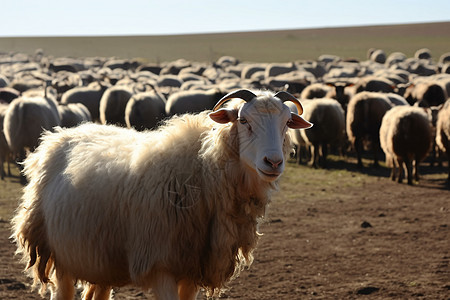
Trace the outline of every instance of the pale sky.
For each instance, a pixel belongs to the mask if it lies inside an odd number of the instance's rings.
[[[97,0],[6,0],[1,3],[1,16],[0,37],[47,36],[126,35],[155,35],[228,32],[282,29],[294,29],[373,25],[418,23],[427,22],[450,21],[450,0],[377,0],[373,1],[353,0],[271,0],[248,1],[244,0],[229,0],[225,1],[207,0],[196,1],[192,0]]]

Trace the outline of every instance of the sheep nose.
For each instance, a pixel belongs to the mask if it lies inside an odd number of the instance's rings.
[[[274,169],[276,169],[282,164],[283,160],[284,159],[270,158],[266,156],[264,158],[264,162],[268,165]]]

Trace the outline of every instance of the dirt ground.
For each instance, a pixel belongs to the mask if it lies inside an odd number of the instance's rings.
[[[291,162],[281,183],[281,190],[274,197],[260,230],[263,234],[254,253],[255,258],[252,266],[231,283],[221,298],[226,299],[450,299],[450,190],[445,186],[446,168],[422,167],[422,180],[413,186],[393,182],[387,178],[389,170],[382,168],[373,172],[368,168],[364,171],[355,170],[352,163],[342,165],[332,164],[329,170],[312,170],[305,166],[299,166]],[[0,299],[41,299],[36,291],[30,292],[31,280],[22,274],[23,266],[14,255],[15,247],[8,239],[10,232],[8,219],[3,217],[0,221]],[[115,299],[154,299],[152,293],[130,288],[120,288],[115,291]],[[12,199],[1,199],[2,204]],[[9,184],[18,184],[14,178]]]

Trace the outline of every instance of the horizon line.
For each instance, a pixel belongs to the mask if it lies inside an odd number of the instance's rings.
[[[104,37],[168,37],[189,36],[212,35],[241,34],[239,33],[261,33],[266,32],[289,31],[314,30],[359,28],[372,27],[395,26],[402,26],[426,24],[446,23],[450,23],[450,20],[442,20],[440,21],[415,21],[399,23],[382,23],[350,25],[322,26],[318,26],[295,28],[285,28],[263,29],[228,31],[220,31],[176,33],[147,34],[139,33],[120,34],[84,35],[80,34],[68,35],[27,35],[5,36],[0,35],[0,39],[7,38],[87,38],[91,37],[95,38]]]

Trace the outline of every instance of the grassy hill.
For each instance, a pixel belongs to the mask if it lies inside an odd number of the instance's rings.
[[[416,50],[424,47],[429,48],[436,60],[444,53],[450,51],[450,22],[434,23],[335,28],[229,33],[161,36],[119,36],[97,37],[38,37],[0,38],[0,52],[18,51],[33,54],[36,48],[42,48],[47,55],[60,56],[85,57],[94,56],[115,56],[123,58],[142,58],[147,61],[152,62],[172,61],[181,58],[197,61],[213,61],[224,55],[233,55],[242,61],[265,62],[282,62],[305,59],[315,59],[322,54],[332,54],[347,58],[365,59],[368,48],[380,48],[385,50],[388,54],[397,51],[403,52],[408,56],[412,56]]]

